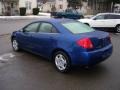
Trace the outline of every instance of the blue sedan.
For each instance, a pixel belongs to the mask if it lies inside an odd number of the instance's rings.
[[[14,51],[18,51],[21,49],[23,49],[38,55],[48,58],[48,59],[53,61],[57,69],[61,72],[66,72],[71,69],[69,68],[74,65],[89,66],[94,65],[101,62],[105,60],[109,57],[111,56],[113,47],[110,39],[109,33],[101,31],[97,31],[93,29],[88,26],[81,23],[77,21],[64,19],[45,19],[39,21],[33,22],[25,26],[25,27],[18,31],[13,32],[12,37],[11,35],[12,46]]]

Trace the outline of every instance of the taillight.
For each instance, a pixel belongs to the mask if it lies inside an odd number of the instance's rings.
[[[77,41],[77,45],[78,45],[86,49],[92,49],[93,47],[92,41],[88,38],[85,38],[81,39]]]

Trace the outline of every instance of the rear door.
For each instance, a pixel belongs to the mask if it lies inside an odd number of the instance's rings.
[[[56,45],[57,42],[56,41],[58,35],[58,31],[56,29],[52,24],[45,22],[41,22],[40,26],[39,27],[38,32],[33,35],[32,37],[34,42],[34,46],[35,46],[34,50],[38,52],[36,53],[38,53],[43,56],[49,56],[51,52]]]
[[[114,27],[116,22],[115,15],[111,14],[106,14],[104,18],[104,22],[103,20],[104,27],[109,28]]]

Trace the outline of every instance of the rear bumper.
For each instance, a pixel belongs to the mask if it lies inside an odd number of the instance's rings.
[[[111,43],[110,45],[98,50],[88,52],[84,52],[78,53],[80,52],[74,52],[74,56],[73,53],[71,59],[72,61],[72,65],[94,65],[101,62],[105,60],[109,57],[111,56],[113,49],[113,47]]]

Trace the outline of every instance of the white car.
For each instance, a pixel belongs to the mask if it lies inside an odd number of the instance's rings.
[[[99,13],[101,14],[96,14],[98,15],[94,16],[89,19],[81,19],[77,21],[79,21],[90,26],[90,27],[99,28],[116,28],[114,29],[115,31],[120,33],[120,14],[118,13]]]

